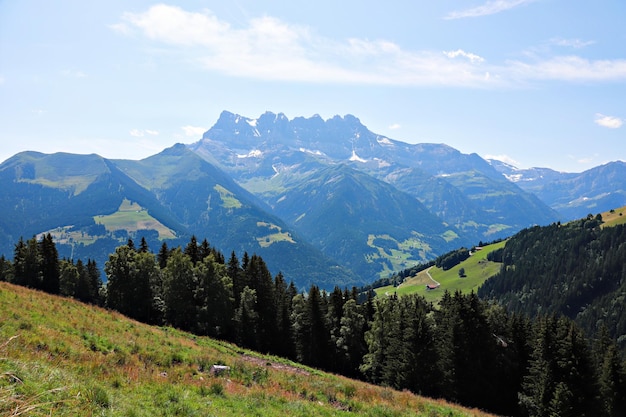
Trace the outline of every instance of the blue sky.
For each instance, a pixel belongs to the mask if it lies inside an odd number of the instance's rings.
[[[622,0],[555,0],[325,1],[242,0],[238,1],[183,1],[160,3],[148,1],[0,0],[0,162],[21,151],[96,153],[109,158],[142,159],[178,142],[193,143],[214,124],[223,109],[254,118],[266,111],[286,113],[288,118],[353,114],[372,131],[401,141],[445,143],[464,152],[507,160],[520,167],[542,166],[576,173],[609,161],[626,159],[626,3]]]

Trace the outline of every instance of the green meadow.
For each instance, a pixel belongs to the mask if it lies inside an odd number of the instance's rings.
[[[149,214],[150,213],[138,204],[124,199],[117,212],[109,215],[102,215],[94,216],[94,221],[98,224],[103,224],[108,232],[113,232],[119,230],[125,230],[131,232],[135,232],[139,230],[157,230],[161,239],[176,238],[175,233]]]
[[[388,286],[377,288],[375,291],[378,296],[395,294],[403,295],[416,293],[423,296],[429,301],[436,303],[446,290],[450,292],[460,291],[463,293],[476,292],[482,283],[499,271],[500,264],[486,260],[488,252],[504,247],[506,241],[494,243],[474,252],[469,258],[458,265],[446,271],[436,267],[423,271],[412,277],[407,278],[403,283],[396,287]],[[440,283],[438,288],[431,290],[427,289],[426,285]],[[465,271],[465,277],[459,277],[459,271],[463,267]]]
[[[240,416],[244,415],[265,416],[484,416],[488,414],[440,401],[424,398],[405,391],[400,392],[325,373],[276,357],[268,356],[242,349],[235,345],[189,334],[167,327],[153,327],[130,320],[117,313],[71,300],[0,282],[0,416],[48,416]],[[228,366],[222,375],[210,372],[213,364]]]

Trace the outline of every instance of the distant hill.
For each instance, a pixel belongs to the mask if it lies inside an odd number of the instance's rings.
[[[142,415],[207,415],[234,416],[247,415],[251,410],[260,415],[275,416],[346,415],[356,413],[367,416],[392,414],[396,416],[485,416],[489,414],[414,395],[406,391],[400,392],[329,374],[276,357],[262,355],[233,345],[167,328],[152,327],[128,319],[115,312],[0,282],[0,315],[3,319],[0,334],[0,414],[8,416],[93,415],[121,416]]]
[[[140,161],[108,160],[95,155],[42,154],[30,152],[19,154],[0,165],[0,183],[4,192],[0,197],[0,229],[4,232],[0,252],[11,256],[14,243],[22,236],[26,238],[45,232],[51,232],[59,244],[59,252],[66,257],[84,258],[91,257],[102,267],[111,252],[129,238],[145,237],[156,252],[163,241],[170,246],[185,245],[192,233],[228,253],[233,249],[240,256],[245,251],[263,256],[276,274],[280,271],[302,289],[314,282],[321,286],[352,285],[359,282],[350,271],[329,260],[265,207],[263,203],[239,186],[226,174],[191,152],[184,145],[177,145],[157,155]],[[119,211],[126,203],[137,208],[136,213]],[[126,226],[115,225],[122,215]]]
[[[604,323],[623,349],[626,349],[626,267],[626,226],[615,221],[613,227],[601,227],[601,215],[589,217],[565,224],[555,223],[549,226],[538,226],[523,230],[508,240],[502,254],[503,264],[499,273],[485,282],[478,291],[479,296],[495,300],[513,311],[525,313],[531,316],[551,314],[562,314],[575,320],[590,336],[599,330],[599,323]]]
[[[590,213],[597,213],[626,205],[626,163],[621,161],[611,162],[588,170],[581,173],[569,173],[559,172],[545,168],[519,169],[501,162],[491,160],[492,165],[507,178],[523,189],[534,194],[545,203],[561,214],[561,219],[566,221],[584,217]]]

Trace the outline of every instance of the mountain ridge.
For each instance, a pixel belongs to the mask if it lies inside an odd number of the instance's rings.
[[[94,216],[115,214],[126,199],[137,204],[175,233],[177,238],[166,242],[176,245],[194,234],[227,251],[260,253],[276,274],[280,271],[298,280],[301,289],[315,283],[326,289],[338,285],[361,285],[455,248],[506,237],[526,227],[566,220],[570,212],[557,211],[559,202],[552,206],[536,196],[567,198],[569,192],[585,189],[567,182],[560,174],[545,170],[560,181],[555,185],[561,194],[550,190],[548,181],[536,192],[523,181],[513,182],[506,178],[514,170],[485,160],[475,153],[465,154],[445,144],[430,143],[410,144],[371,132],[358,118],[350,114],[323,119],[318,115],[290,119],[282,113],[266,112],[254,119],[223,111],[215,124],[195,144],[177,144],[140,161],[106,159],[96,155],[21,153],[0,164],[0,183],[6,191],[0,199],[0,229],[7,237],[0,250],[8,255],[19,236],[29,236],[59,228],[72,232],[77,243],[82,232],[88,237],[64,252],[68,257],[77,251],[85,257],[95,247],[102,264],[109,246],[129,237],[151,236],[150,245],[162,245],[152,230],[101,235],[104,226],[94,225]],[[600,192],[593,202],[605,204],[621,201],[620,167],[612,164],[613,170],[597,170],[594,181],[586,181],[592,189],[615,187],[615,193]],[[303,263],[296,248],[303,248],[308,260]],[[107,239],[89,241],[90,235]]]

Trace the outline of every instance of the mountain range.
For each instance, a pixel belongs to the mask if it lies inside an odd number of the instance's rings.
[[[52,233],[63,257],[93,257],[102,267],[110,252],[125,239],[145,237],[154,252],[165,241],[169,247],[185,244],[193,234],[229,254],[232,249],[240,257],[244,252],[261,254],[274,274],[280,272],[302,289],[314,283],[324,288],[365,284],[396,271],[433,258],[452,249],[510,236],[525,227],[580,217],[580,210],[598,212],[626,204],[625,163],[616,162],[579,174],[560,173],[546,169],[520,170],[496,161],[487,161],[475,154],[464,154],[444,144],[409,144],[372,133],[355,116],[338,116],[325,120],[318,116],[289,119],[284,115],[267,112],[255,120],[225,111],[198,142],[188,145],[179,144],[140,161],[106,159],[96,155],[21,153],[0,164],[0,232],[4,237],[0,243],[0,254],[10,257],[16,240],[47,232]]]

